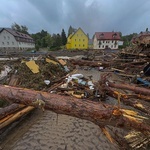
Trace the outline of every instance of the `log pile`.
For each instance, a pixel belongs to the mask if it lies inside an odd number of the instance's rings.
[[[40,68],[40,72],[34,75],[24,63],[15,65],[14,69],[8,76],[4,83],[9,85],[0,85],[0,99],[8,101],[12,105],[0,109],[0,129],[2,129],[21,117],[33,110],[35,107],[40,108],[44,111],[46,109],[60,114],[64,114],[88,120],[98,125],[103,132],[112,144],[117,136],[113,138],[106,128],[108,126],[122,128],[130,133],[124,137],[119,137],[129,144],[131,148],[137,148],[137,149],[149,144],[150,138],[150,103],[149,105],[150,97],[150,91],[149,86],[142,86],[141,84],[137,84],[137,77],[146,78],[149,82],[149,76],[145,76],[145,74],[141,72],[148,63],[149,58],[145,55],[124,53],[123,52],[118,54],[111,54],[114,56],[111,60],[105,61],[106,58],[100,61],[74,60],[72,59],[67,62],[72,64],[69,71],[72,71],[75,66],[87,66],[95,68],[99,70],[99,66],[104,68],[100,70],[102,75],[99,81],[93,83],[92,77],[86,78],[83,77],[79,78],[72,78],[71,75],[73,73],[66,71],[64,65],[60,64],[58,60],[49,56],[49,62],[45,61],[45,58],[40,58],[40,62],[36,62],[39,66],[44,65]],[[107,97],[112,97],[116,99],[117,105],[106,102]],[[49,80],[51,84],[45,84],[44,80]],[[133,138],[137,139],[138,137],[139,140],[134,141]],[[117,76],[117,80],[113,78]]]

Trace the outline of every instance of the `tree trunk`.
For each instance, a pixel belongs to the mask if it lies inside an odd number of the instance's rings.
[[[143,87],[138,87],[133,85],[123,84],[115,84],[111,82],[108,82],[108,86],[115,88],[122,89],[130,90],[138,94],[149,95],[150,95],[150,89],[142,88]]]
[[[10,124],[24,115],[28,113],[35,108],[33,106],[29,106],[25,108],[24,109],[19,111],[19,112],[16,113],[11,115],[11,117],[10,117],[6,120],[4,122],[0,123],[0,130]]]
[[[25,105],[19,104],[12,104],[8,106],[3,108],[0,108],[0,119],[1,119],[7,116],[8,115],[9,115],[19,110],[24,107],[25,107]]]
[[[133,107],[144,112],[144,113],[148,113],[146,114],[150,115],[150,109],[149,108],[150,106],[147,104],[150,104],[144,101],[142,102],[138,101],[140,100],[135,99],[136,97],[135,95],[134,98],[129,98],[128,95],[126,95],[122,93],[115,91],[109,89],[108,94],[108,95],[117,99],[118,99],[119,95],[120,96],[120,100],[126,105],[132,106]]]
[[[34,101],[38,99],[43,99],[45,102],[45,108],[49,110],[53,111],[59,114],[64,114],[88,120],[102,127],[108,125],[114,126],[117,127],[122,127],[130,129],[135,129],[141,131],[150,131],[150,125],[143,121],[145,120],[140,118],[140,119],[136,118],[136,114],[135,116],[131,116],[128,114],[128,110],[126,110],[126,112],[122,109],[120,109],[117,107],[102,103],[95,102],[91,101],[78,99],[71,97],[63,96],[55,94],[46,93],[46,92],[35,91],[30,89],[26,89],[15,87],[0,85],[0,98],[5,99],[6,99],[12,102],[25,104],[28,105],[33,105],[33,101]]]
[[[97,67],[103,66],[104,67],[109,67],[110,66],[110,62],[96,62],[90,61],[76,60],[73,59],[69,61],[74,65],[84,66]]]

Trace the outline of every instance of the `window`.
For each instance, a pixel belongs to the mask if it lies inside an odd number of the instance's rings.
[[[99,44],[99,49],[101,47]]]
[[[79,40],[80,42],[80,39]]]
[[[4,42],[1,43],[4,45]]]
[[[7,42],[7,45],[9,45],[9,42]]]
[[[76,48],[76,43],[75,46]]]
[[[5,39],[6,39],[5,35],[4,38]]]
[[[104,34],[102,32],[99,36],[101,37],[99,38],[103,38],[104,36]]]
[[[75,40],[76,42],[76,39]]]
[[[85,41],[85,39],[82,40]]]
[[[114,42],[113,40],[112,43]]]
[[[10,39],[9,35],[8,37],[8,41]]]
[[[84,43],[83,46],[84,48]]]
[[[80,48],[80,43],[79,46]]]
[[[116,38],[117,34],[115,32],[115,35],[114,33],[112,37],[115,38]]]

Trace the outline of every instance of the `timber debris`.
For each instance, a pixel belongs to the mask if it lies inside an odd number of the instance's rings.
[[[10,124],[23,115],[25,115],[36,108],[40,108],[43,112],[45,109],[53,111],[59,114],[65,114],[84,119],[89,120],[99,126],[111,143],[117,142],[121,146],[132,149],[148,148],[150,143],[150,74],[150,58],[147,52],[150,48],[150,43],[144,41],[140,42],[138,37],[132,42],[137,44],[132,47],[125,49],[120,52],[115,52],[107,53],[104,51],[94,51],[90,56],[90,51],[86,52],[84,57],[81,59],[76,59],[70,58],[68,59],[56,58],[50,55],[40,56],[36,59],[19,58],[18,60],[8,61],[2,61],[0,64],[0,72],[1,70],[0,79],[0,98],[9,102],[9,106],[0,108],[0,131],[4,130]],[[79,72],[81,70],[88,71],[92,71],[92,69],[99,71],[100,80],[94,82],[93,75],[86,77],[81,73],[76,73],[76,68]],[[120,128],[124,130],[125,135],[121,136],[108,130],[108,126]]]

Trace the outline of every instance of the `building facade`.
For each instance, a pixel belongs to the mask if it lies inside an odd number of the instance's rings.
[[[68,50],[71,49],[87,49],[88,47],[88,37],[80,27],[76,32],[69,35],[67,39],[67,42],[66,47]]]
[[[20,52],[24,51],[31,48],[35,48],[35,44],[33,38],[31,37],[27,34],[22,33],[11,29],[12,28],[1,28],[0,31],[0,52],[3,53]]]
[[[95,32],[93,40],[93,49],[118,49],[119,44],[120,45],[123,45],[123,41],[121,40],[120,33],[118,32]]]

